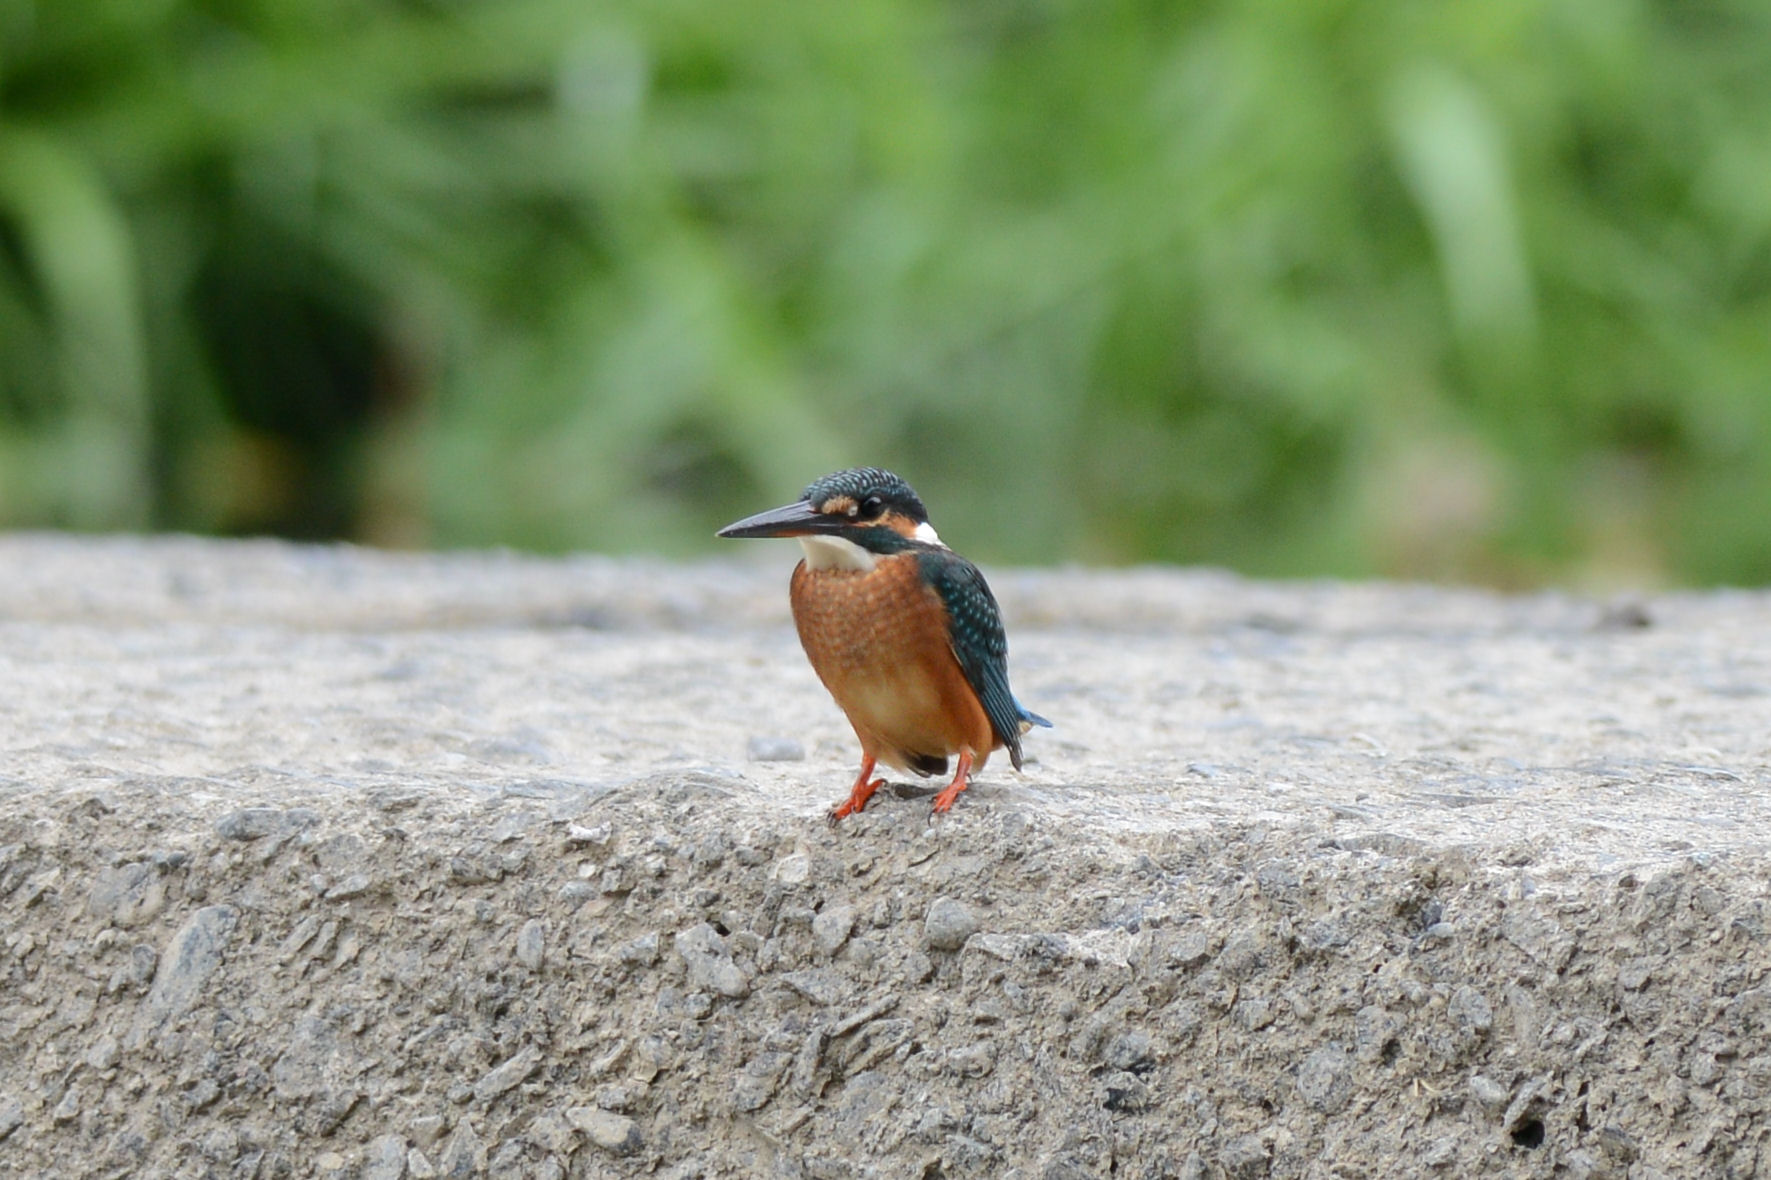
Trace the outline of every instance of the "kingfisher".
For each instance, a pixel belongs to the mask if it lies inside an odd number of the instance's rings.
[[[933,799],[933,812],[947,812],[994,750],[1005,747],[1017,771],[1022,765],[1021,736],[1032,727],[1052,724],[1024,708],[1010,691],[1007,673],[1007,641],[997,602],[978,567],[946,547],[933,527],[922,501],[903,478],[880,468],[862,467],[831,473],[809,484],[798,501],[731,523],[716,534],[726,538],[794,537],[805,553],[791,575],[790,602],[800,640],[813,669],[846,715],[861,744],[861,769],[849,795],[828,813],[832,823],[860,811],[886,780],[872,777],[878,762],[925,776],[945,773],[950,757],[957,756],[955,776]]]

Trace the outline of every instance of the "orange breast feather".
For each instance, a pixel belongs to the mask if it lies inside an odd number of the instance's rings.
[[[922,580],[915,556],[907,554],[881,558],[872,570],[810,569],[803,561],[795,570],[791,585],[791,605],[801,641],[813,668],[849,719],[865,750],[889,765],[905,769],[914,756],[943,758],[971,748],[980,768],[995,743],[989,721],[952,653],[943,608],[937,595]]]

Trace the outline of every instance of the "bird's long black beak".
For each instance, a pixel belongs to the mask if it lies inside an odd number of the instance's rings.
[[[821,515],[809,502],[799,501],[748,517],[720,529],[716,535],[723,538],[793,537],[832,532],[848,522]]]

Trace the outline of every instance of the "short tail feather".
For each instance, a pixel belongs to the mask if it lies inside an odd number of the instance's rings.
[[[1014,703],[1019,715],[1021,733],[1026,733],[1034,726],[1052,728],[1053,724],[1047,719],[1029,710],[1016,699]]]

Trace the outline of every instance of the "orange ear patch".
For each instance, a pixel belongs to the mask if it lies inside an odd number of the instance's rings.
[[[880,518],[880,523],[889,528],[899,535],[908,539],[918,539],[918,523],[908,516],[894,511],[889,511]]]

